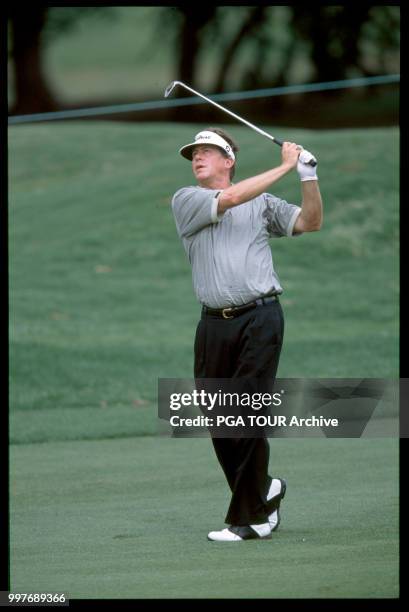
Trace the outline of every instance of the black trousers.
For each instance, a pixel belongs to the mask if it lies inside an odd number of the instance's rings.
[[[275,379],[283,340],[284,326],[284,318],[280,303],[276,301],[269,304],[259,306],[235,318],[225,319],[203,314],[197,327],[194,347],[195,355],[194,374],[196,378],[230,378]],[[225,520],[229,525],[244,525],[265,523],[268,519],[266,496],[272,478],[268,475],[269,445],[266,438],[211,438],[219,462],[223,470],[232,493],[231,501]]]

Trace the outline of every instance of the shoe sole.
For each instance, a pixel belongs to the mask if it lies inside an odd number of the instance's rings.
[[[210,538],[207,535],[207,539],[208,541],[217,542],[226,542],[251,541],[268,540],[272,539],[271,533],[265,536],[252,538],[243,538],[240,540],[214,540]]]

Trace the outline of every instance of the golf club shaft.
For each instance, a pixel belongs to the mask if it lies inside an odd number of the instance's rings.
[[[277,145],[282,146],[283,142],[239,116],[231,111],[215,102],[209,98],[198,92],[180,81],[175,81],[173,85],[179,85],[183,87],[187,90],[200,97],[223,111],[227,113],[239,121],[245,124],[252,129],[276,143]]]

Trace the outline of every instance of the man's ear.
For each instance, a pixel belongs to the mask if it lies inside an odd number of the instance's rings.
[[[228,158],[225,158],[225,164],[226,168],[231,169],[233,166],[235,162],[230,157],[226,157]]]

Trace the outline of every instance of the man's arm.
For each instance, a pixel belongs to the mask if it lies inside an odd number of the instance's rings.
[[[304,232],[308,232],[317,231],[321,228],[323,215],[323,209],[321,196],[318,184],[317,166],[311,166],[302,162],[302,154],[297,163],[297,171],[300,178],[302,189],[302,202],[301,211],[294,225],[293,234]]]
[[[284,142],[281,150],[282,160],[281,165],[266,172],[244,180],[224,190],[222,194],[219,196],[217,213],[221,214],[229,208],[239,205],[251,200],[265,192],[269,186],[276,182],[296,166],[300,152],[295,143]]]
[[[318,184],[318,180],[310,180],[301,182],[302,190],[302,202],[301,211],[294,225],[293,234],[307,232],[317,231],[321,228],[323,216],[323,209],[321,196]]]

